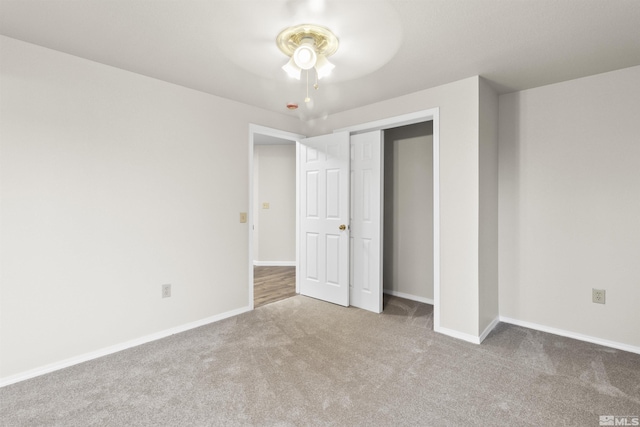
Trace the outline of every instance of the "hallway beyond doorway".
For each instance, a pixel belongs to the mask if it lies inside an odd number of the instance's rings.
[[[296,295],[295,289],[296,269],[294,266],[254,266],[254,309],[264,305],[294,296]]]

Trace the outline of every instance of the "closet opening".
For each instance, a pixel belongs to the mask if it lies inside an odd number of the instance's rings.
[[[434,298],[434,191],[433,144],[434,140],[433,121],[427,121],[384,130],[384,176],[383,285],[384,293],[433,305]]]

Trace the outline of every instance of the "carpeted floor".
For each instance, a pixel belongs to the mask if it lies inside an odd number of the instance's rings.
[[[599,415],[640,416],[640,355],[629,353],[501,323],[480,347],[432,332],[432,306],[392,297],[387,299],[384,314],[378,315],[354,308],[345,308],[299,296],[264,306],[246,314],[0,389],[1,426],[312,426],[319,425],[352,426],[599,426]]]

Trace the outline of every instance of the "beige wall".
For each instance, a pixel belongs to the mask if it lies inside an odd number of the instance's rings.
[[[391,291],[433,301],[433,136],[432,121],[391,129],[384,133],[385,146],[384,167],[385,180],[384,223],[384,287],[386,291]]]
[[[638,119],[640,115],[640,66],[501,96],[499,136],[500,144],[500,314],[510,318],[640,347],[640,150]],[[591,303],[592,288],[606,289],[606,305]]]
[[[272,262],[282,262],[295,263],[296,259],[296,148],[294,143],[284,145],[256,145],[253,150],[256,155],[257,185],[253,190],[257,195],[257,205],[254,210],[256,219],[257,255],[253,258],[261,263]],[[262,208],[264,202],[269,203],[269,209]]]
[[[299,132],[298,120],[0,36],[0,67],[1,191],[0,377],[6,377],[212,316],[248,306],[248,225],[239,223],[239,212],[248,210],[248,134],[249,122]],[[173,297],[161,299],[161,284],[172,283]]]

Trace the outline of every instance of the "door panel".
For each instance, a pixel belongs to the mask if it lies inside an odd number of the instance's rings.
[[[349,306],[349,232],[348,227],[340,231],[340,225],[348,226],[349,212],[349,135],[345,132],[310,138],[300,141],[300,195],[300,252],[300,293],[309,296],[345,306]]]
[[[312,218],[310,217],[317,218],[318,216],[318,206],[319,202],[318,197],[319,197],[318,190],[318,171],[310,171],[307,173],[306,192],[306,201],[307,217]]]
[[[351,136],[351,217],[351,241],[350,304],[354,306],[378,313],[382,312],[382,265],[383,261],[382,250],[383,174],[381,160],[381,155],[383,147],[381,130],[367,133]]]
[[[318,281],[318,233],[307,233],[306,235],[307,239],[305,248],[307,253],[306,260],[306,275],[305,277],[310,280]]]

